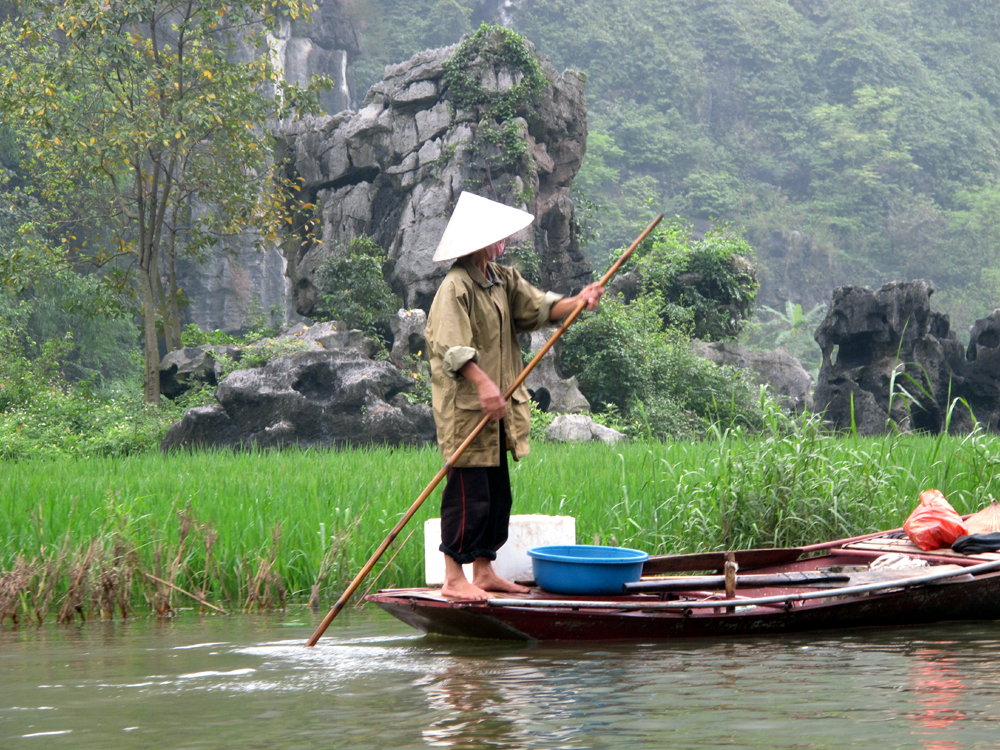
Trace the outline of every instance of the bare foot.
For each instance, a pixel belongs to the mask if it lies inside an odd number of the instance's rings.
[[[499,576],[491,569],[487,571],[478,572],[473,579],[473,584],[484,591],[512,593],[520,593],[525,594],[531,592],[528,587],[522,586],[505,579]]]
[[[451,582],[447,581],[442,585],[441,594],[448,598],[469,601],[485,601],[491,598],[491,595],[481,588],[462,577],[461,580]]]

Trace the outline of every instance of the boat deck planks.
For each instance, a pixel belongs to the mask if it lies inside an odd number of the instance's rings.
[[[979,553],[964,555],[947,548],[942,548],[926,551],[920,549],[908,539],[877,538],[844,545],[844,549],[860,550],[886,553],[898,553],[913,556],[932,555],[936,557],[952,557],[962,559],[972,559],[984,561],[1000,560],[1000,553]]]

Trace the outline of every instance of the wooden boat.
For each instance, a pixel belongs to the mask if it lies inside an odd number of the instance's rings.
[[[735,551],[739,570],[727,593],[722,572],[726,552],[652,557],[644,564],[642,580],[616,596],[557,596],[533,587],[527,595],[508,595],[485,602],[455,601],[443,598],[437,588],[384,590],[366,597],[398,619],[426,633],[479,638],[550,641],[659,640],[675,638],[753,636],[865,627],[905,626],[948,621],[1000,619],[1000,553],[961,555],[947,548],[924,553],[905,538],[893,538],[894,531],[797,548]],[[868,569],[873,561],[892,552],[929,563],[926,567]],[[659,575],[714,570],[715,575]]]

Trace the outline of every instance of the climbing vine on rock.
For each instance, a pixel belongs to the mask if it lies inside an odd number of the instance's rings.
[[[445,65],[445,81],[451,96],[457,107],[467,110],[479,110],[482,119],[472,150],[486,157],[488,165],[521,175],[523,181],[531,165],[527,157],[527,145],[518,116],[525,106],[533,101],[547,83],[540,66],[521,35],[504,27],[484,24],[462,43]],[[517,197],[520,202],[531,197],[522,189]]]

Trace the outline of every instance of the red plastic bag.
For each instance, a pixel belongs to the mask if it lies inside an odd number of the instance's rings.
[[[930,489],[920,493],[920,503],[909,516],[903,527],[910,540],[922,550],[926,551],[950,546],[957,538],[969,534],[961,517],[948,502],[938,489]]]

